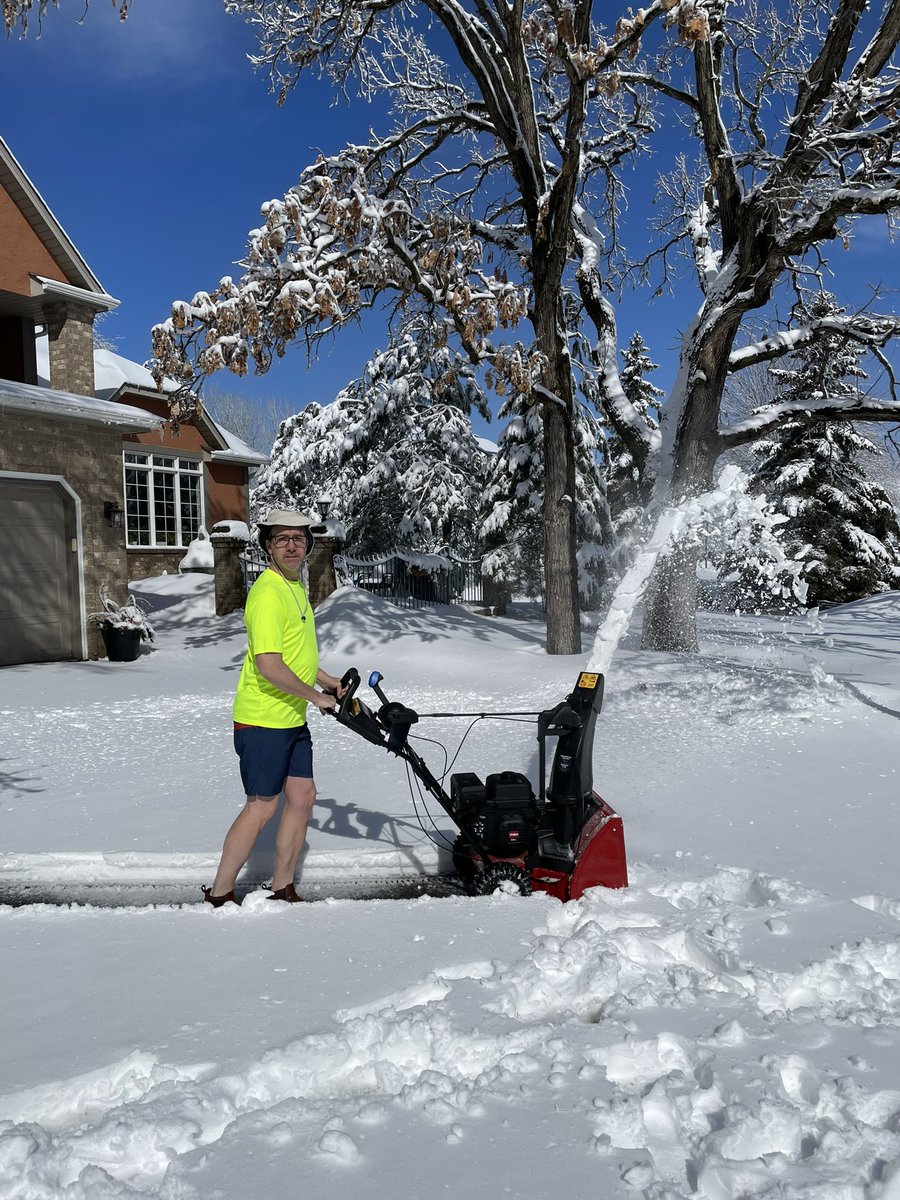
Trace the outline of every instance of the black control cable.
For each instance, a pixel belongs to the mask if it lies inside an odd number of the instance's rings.
[[[461,718],[472,717],[484,719],[489,718],[530,717],[536,718],[540,716],[541,712],[525,711],[510,711],[506,712],[488,712],[472,713],[450,712],[422,713],[417,714],[420,718]]]

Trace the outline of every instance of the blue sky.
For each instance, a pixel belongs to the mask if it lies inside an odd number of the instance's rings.
[[[125,356],[142,361],[150,355],[150,326],[168,315],[171,301],[214,285],[223,274],[238,274],[232,264],[243,252],[247,230],[258,223],[261,201],[285,193],[316,149],[335,150],[347,140],[348,107],[334,108],[323,86],[302,85],[279,110],[263,76],[254,73],[245,60],[253,39],[242,23],[225,15],[218,0],[138,0],[126,22],[119,22],[108,0],[93,0],[82,25],[83,0],[62,0],[61,9],[48,13],[39,39],[34,20],[27,39],[8,39],[0,47],[0,132],[108,292],[121,301],[119,309],[104,320],[102,330]],[[223,372],[211,386],[262,396],[296,398],[298,408],[310,400],[326,400],[363,367],[372,346],[383,339],[377,326],[366,338],[351,328],[310,372],[300,348],[264,377],[239,380]]]
[[[328,87],[312,79],[304,81],[279,110],[264,78],[246,63],[253,35],[241,22],[224,14],[220,0],[135,0],[128,21],[120,23],[109,0],[92,0],[83,24],[84,0],[63,0],[44,20],[40,38],[35,20],[27,39],[13,37],[0,46],[0,132],[107,290],[123,302],[102,326],[121,354],[142,362],[149,354],[149,328],[168,314],[170,302],[214,285],[243,253],[246,231],[258,223],[260,202],[284,193],[317,150],[336,151],[347,139],[362,140],[370,123],[384,128],[380,112],[332,105]],[[371,350],[385,342],[383,323],[372,317],[364,330],[348,329],[309,367],[301,347],[262,377],[214,376],[207,388],[282,399],[298,409],[311,400],[325,402],[362,369]],[[667,389],[674,376],[678,331],[690,320],[697,294],[687,288],[676,300],[664,299],[647,308],[646,294],[626,298],[619,311],[621,344],[639,327],[660,367],[653,381]],[[880,223],[872,223],[855,243],[852,258],[839,263],[848,282],[835,290],[847,302],[865,295],[865,285],[891,275],[897,265]],[[629,222],[633,228],[649,218],[654,190],[653,174],[646,166],[633,178]]]

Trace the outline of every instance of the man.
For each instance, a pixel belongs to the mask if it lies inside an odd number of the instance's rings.
[[[246,862],[261,831],[276,811],[279,795],[284,792],[285,801],[276,836],[271,900],[291,903],[300,901],[294,885],[294,874],[316,795],[312,766],[312,742],[305,716],[309,702],[324,712],[334,709],[344,692],[339,680],[319,667],[313,611],[298,575],[313,543],[310,518],[296,511],[271,509],[259,526],[258,539],[270,563],[250,589],[245,609],[248,649],[241,671],[233,707],[234,738],[247,803],[227,833],[218,870],[212,888],[203,887],[205,901],[216,907],[238,902],[233,891],[237,875]]]

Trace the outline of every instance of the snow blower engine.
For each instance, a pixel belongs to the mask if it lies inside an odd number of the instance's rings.
[[[604,675],[582,671],[572,692],[556,706],[539,713],[421,714],[425,716],[537,717],[538,762],[538,794],[526,775],[512,770],[489,774],[484,781],[472,772],[451,774],[449,794],[409,743],[410,731],[421,715],[403,704],[388,700],[381,688],[382,674],[373,671],[368,682],[381,704],[374,712],[355,696],[361,679],[354,667],[341,680],[347,690],[334,714],[340,723],[401,759],[457,825],[460,832],[453,845],[453,865],[469,895],[491,894],[499,888],[526,894],[542,890],[563,901],[580,897],[586,889],[596,886],[618,888],[628,886],[622,820],[593,789],[592,753],[596,720],[603,700]],[[557,739],[548,780],[546,775],[547,741]]]

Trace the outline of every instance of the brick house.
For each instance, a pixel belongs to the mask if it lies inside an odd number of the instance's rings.
[[[177,437],[166,424],[167,404],[144,368],[94,344],[94,317],[116,307],[4,142],[0,138],[0,666],[23,662],[81,659],[102,654],[102,644],[87,615],[99,607],[99,588],[107,581],[113,598],[124,601],[129,580],[176,569],[196,531],[223,519],[248,520],[248,471],[266,459],[207,417],[182,426]]]

